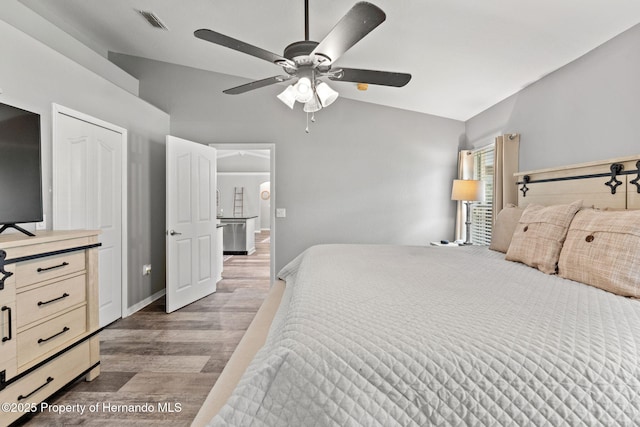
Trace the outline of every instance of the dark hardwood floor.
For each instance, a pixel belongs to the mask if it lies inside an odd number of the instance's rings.
[[[164,297],[129,317],[116,321],[101,332],[101,375],[92,382],[79,381],[66,387],[48,400],[51,405],[68,405],[68,413],[41,412],[28,419],[21,420],[18,425],[37,426],[67,426],[72,425],[95,426],[189,426],[265,297],[270,286],[269,271],[269,232],[256,233],[256,252],[249,256],[233,256],[224,262],[223,280],[217,284],[217,292],[171,314],[166,314]],[[138,405],[135,411],[120,405]],[[80,413],[81,405],[85,405],[84,414]]]

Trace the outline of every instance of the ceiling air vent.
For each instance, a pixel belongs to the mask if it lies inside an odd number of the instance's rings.
[[[168,29],[157,16],[153,12],[138,10],[136,10],[149,24],[155,28],[164,30],[168,30]]]

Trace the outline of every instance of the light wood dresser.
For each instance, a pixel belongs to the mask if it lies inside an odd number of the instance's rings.
[[[66,384],[82,376],[90,381],[99,375],[98,264],[98,231],[55,231],[39,232],[34,238],[18,234],[0,235],[0,405],[0,425],[7,425],[26,413],[36,410],[41,402]]]

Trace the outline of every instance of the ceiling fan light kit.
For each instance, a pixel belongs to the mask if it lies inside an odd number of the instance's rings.
[[[303,111],[308,112],[316,112],[323,108],[328,106],[334,102],[338,97],[339,93],[331,88],[328,84],[319,80],[314,80],[314,73],[312,69],[311,75],[311,79],[307,77],[300,77],[296,83],[288,86],[284,91],[277,96],[281,101],[292,110],[296,101],[304,104]]]
[[[304,104],[303,111],[313,113],[332,104],[338,97],[338,93],[320,78],[329,78],[328,80],[380,85],[394,87],[404,87],[410,80],[412,75],[404,73],[336,67],[332,68],[336,60],[379,25],[386,19],[385,13],[375,5],[364,1],[356,3],[343,17],[325,37],[321,42],[309,41],[309,15],[308,0],[305,0],[305,40],[292,43],[285,48],[282,56],[208,29],[199,29],[194,32],[194,37],[265,60],[280,66],[286,74],[263,79],[225,90],[224,93],[234,95],[293,79],[297,79],[276,97],[293,110],[296,101]]]

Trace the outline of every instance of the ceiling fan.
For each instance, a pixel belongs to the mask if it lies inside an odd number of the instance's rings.
[[[386,19],[385,13],[379,7],[367,2],[358,2],[352,7],[321,42],[309,41],[309,0],[305,0],[305,40],[292,43],[285,48],[282,56],[208,29],[199,29],[194,32],[195,37],[268,61],[282,67],[285,74],[255,81],[225,90],[224,93],[234,95],[294,79],[294,83],[288,87],[277,97],[292,109],[296,101],[304,104],[304,111],[312,113],[330,105],[338,97],[338,93],[319,78],[325,77],[330,80],[397,87],[402,87],[412,79],[410,74],[394,72],[338,67],[332,67],[336,60]]]

